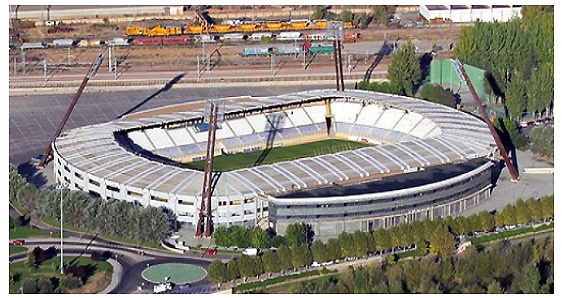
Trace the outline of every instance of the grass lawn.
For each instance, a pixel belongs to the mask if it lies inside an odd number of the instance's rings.
[[[550,229],[554,227],[554,222],[549,224],[540,226],[536,228],[529,227],[512,230],[502,232],[494,234],[482,236],[477,238],[473,238],[470,240],[473,245],[479,244],[483,244],[494,241],[508,238],[528,233],[535,233],[543,231]]]
[[[351,150],[368,146],[373,146],[370,144],[357,142],[346,140],[331,139],[290,146],[272,148],[269,152],[259,151],[244,153],[239,153],[231,155],[222,155],[214,157],[214,163],[213,170],[218,171],[229,171],[237,169],[252,167],[258,164],[270,164],[278,162],[292,160],[300,158],[334,153],[342,151]],[[205,161],[197,161],[186,164],[190,167],[199,170],[204,170]]]
[[[320,270],[315,270],[289,275],[285,275],[281,276],[260,281],[256,281],[238,285],[233,288],[233,293],[237,293],[246,292],[250,290],[253,290],[265,287],[275,284],[291,280],[298,279],[310,276],[321,275]]]
[[[51,236],[48,232],[35,228],[30,228],[26,226],[20,226],[9,230],[9,239],[19,239],[44,236],[45,237],[49,237]],[[56,238],[60,237],[58,233],[53,233],[52,236]]]
[[[413,250],[399,253],[397,254],[398,260],[403,259],[408,257],[417,256],[425,256],[426,254],[426,253],[425,249],[418,248],[418,249]]]
[[[10,281],[9,293],[19,293],[20,291],[21,282],[29,278],[38,278],[42,276],[49,277],[61,278],[62,276],[57,266],[60,264],[60,257],[56,256],[48,260],[47,260],[37,268],[29,268],[25,260],[13,263],[9,265],[9,269],[10,273],[18,273],[20,276],[17,282]],[[113,268],[109,263],[104,261],[96,262],[89,257],[84,257],[68,256],[63,258],[66,265],[71,264],[79,266],[83,266],[88,274],[84,283],[88,283],[90,277],[99,272],[106,272],[110,274],[112,273]]]
[[[28,248],[24,247],[9,246],[9,255],[10,255],[21,252],[27,251],[27,249]]]

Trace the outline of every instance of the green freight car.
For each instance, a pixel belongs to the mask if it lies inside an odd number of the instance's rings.
[[[309,52],[310,54],[325,53],[333,53],[334,51],[334,49],[332,45],[314,45],[309,48]]]
[[[244,48],[243,52],[240,54],[245,57],[254,56],[265,56],[270,54],[274,52],[274,48],[270,47],[253,47],[249,48]]]
[[[11,49],[15,49],[20,47],[21,45],[21,43],[19,39],[10,39],[9,42],[9,48]]]

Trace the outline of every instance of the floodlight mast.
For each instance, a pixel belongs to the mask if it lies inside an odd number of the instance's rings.
[[[488,117],[486,111],[469,78],[466,72],[462,63],[457,59],[450,59],[455,68],[462,82],[466,84],[469,90],[477,104],[481,116],[486,123],[490,131],[504,161],[510,173],[512,182],[516,182],[520,180],[519,175],[515,169],[509,157],[505,148],[502,143],[500,138],[497,133],[492,123]]]
[[[96,59],[91,65],[87,73],[79,87],[73,99],[68,107],[66,112],[50,142],[45,150],[45,154],[39,163],[39,167],[44,167],[47,160],[50,156],[52,152],[52,144],[54,141],[60,134],[70,116],[73,109],[81,95],[85,87],[89,80],[95,76],[101,65],[103,60],[103,54],[99,53]]]

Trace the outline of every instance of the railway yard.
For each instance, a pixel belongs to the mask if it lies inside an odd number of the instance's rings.
[[[215,33],[209,34],[211,42],[202,42],[203,35],[194,34],[173,36],[127,36],[127,27],[148,28],[169,25],[179,26],[180,21],[150,20],[151,21],[98,24],[60,24],[55,27],[41,26],[20,30],[27,44],[39,44],[41,48],[30,48],[21,50],[14,47],[10,52],[10,73],[14,82],[20,77],[32,75],[42,75],[47,72],[49,80],[56,80],[63,74],[82,73],[100,51],[108,55],[108,48],[112,48],[112,63],[117,63],[119,70],[123,72],[166,71],[184,71],[197,72],[199,58],[200,68],[210,71],[236,69],[240,66],[248,67],[252,69],[270,69],[274,65],[279,68],[316,70],[333,66],[333,57],[329,51],[322,53],[322,46],[331,45],[331,40],[310,40],[311,48],[306,57],[302,58],[303,46],[309,36],[326,34],[324,30],[302,30],[298,32],[268,33],[273,35],[273,39],[251,39],[252,35],[264,33]],[[431,51],[435,45],[443,49],[439,54],[445,56],[449,55],[449,45],[456,42],[463,25],[429,25],[425,24],[414,28],[397,28],[373,25],[365,29],[347,29],[346,33],[353,33],[356,38],[348,39],[343,45],[342,53],[349,68],[364,71],[371,62],[385,40],[392,42],[412,41],[417,47],[420,54]],[[283,34],[298,34],[293,40],[275,38]],[[384,57],[377,69],[384,71],[388,60]],[[229,35],[243,36],[237,40],[224,37]],[[54,28],[64,28],[64,30],[54,30]],[[272,60],[270,53],[274,53]],[[24,71],[23,60],[26,66]]]

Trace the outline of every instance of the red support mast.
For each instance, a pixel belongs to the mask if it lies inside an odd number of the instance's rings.
[[[519,181],[520,177],[513,165],[510,158],[497,133],[492,123],[489,118],[483,105],[472,84],[468,76],[465,71],[464,67],[460,61],[457,59],[452,61],[456,67],[459,74],[464,80],[472,95],[477,104],[481,116],[486,123],[491,133],[496,144],[500,151],[502,157],[510,173],[513,182]]]
[[[200,237],[204,234],[205,237],[210,237],[212,233],[212,213],[211,209],[212,185],[212,175],[214,155],[214,150],[216,138],[216,134],[218,106],[214,102],[210,104],[210,111],[208,133],[207,151],[205,163],[205,169],[202,193],[200,212],[195,235],[196,237]]]

